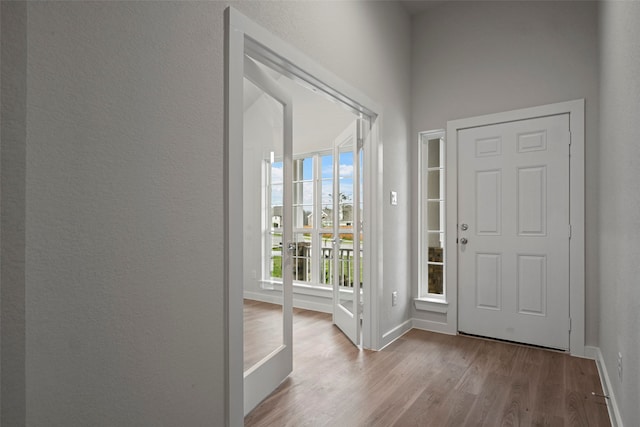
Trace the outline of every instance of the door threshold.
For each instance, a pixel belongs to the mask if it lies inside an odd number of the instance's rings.
[[[490,341],[506,343],[516,345],[545,350],[556,352],[560,353],[569,354],[568,350],[566,350],[550,347],[539,345],[521,342],[508,340],[468,333],[462,331],[458,331],[459,335],[465,336],[473,338],[486,340]]]

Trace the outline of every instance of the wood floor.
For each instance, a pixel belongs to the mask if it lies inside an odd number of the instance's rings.
[[[535,348],[460,336],[451,336],[416,330],[411,331],[380,352],[358,351],[331,322],[331,315],[296,309],[294,313],[294,372],[283,384],[244,419],[247,426],[484,426],[610,426],[604,398],[592,396],[591,392],[602,393],[597,369],[593,361]],[[254,305],[251,310],[259,310],[261,305]]]

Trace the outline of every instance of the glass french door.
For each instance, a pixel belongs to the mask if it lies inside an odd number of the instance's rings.
[[[360,134],[361,121],[356,119],[334,142],[333,183],[333,197],[332,282],[334,294],[333,303],[333,321],[356,346],[360,346],[362,271],[362,224],[361,220],[362,198],[362,148]]]
[[[270,303],[244,300],[244,415],[248,413],[273,391],[292,371],[292,251],[288,249],[295,246],[292,241],[292,104],[290,95],[259,65],[249,57],[245,56],[244,69],[243,168],[243,195],[244,210],[242,230],[229,230],[243,239],[243,277],[245,289],[258,287],[263,284],[263,273],[258,266],[263,266],[265,257],[278,257],[282,275],[282,293],[274,292]],[[266,226],[264,219],[278,217],[278,232],[272,235],[272,241],[267,250],[262,242],[262,229]],[[266,167],[279,172],[278,182],[274,182],[275,195],[267,195],[264,186],[265,160],[269,162]],[[272,212],[264,215],[265,197],[276,197],[269,205]],[[275,212],[274,204],[278,206],[278,212]]]

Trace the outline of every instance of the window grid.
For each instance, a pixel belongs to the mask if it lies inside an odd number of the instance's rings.
[[[444,268],[446,257],[444,248],[445,238],[445,218],[444,213],[445,203],[444,196],[445,192],[444,179],[444,132],[430,132],[421,134],[419,147],[420,155],[420,215],[420,273],[419,298],[446,299],[446,293],[445,272]]]

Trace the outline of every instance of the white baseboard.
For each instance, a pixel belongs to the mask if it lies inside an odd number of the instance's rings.
[[[593,360],[598,360],[598,355],[599,349],[598,347],[590,346],[585,346],[584,357],[585,358]]]
[[[302,297],[294,296],[293,301],[293,307],[298,308],[327,313],[332,314],[332,304],[324,304],[306,300]],[[267,293],[244,291],[244,298],[274,304],[281,304],[282,300],[280,295],[274,295]]]
[[[246,299],[258,301],[275,304],[282,304],[282,297],[277,295],[273,295],[265,293],[254,292],[244,291],[243,296]]]
[[[613,390],[611,379],[606,368],[600,348],[587,346],[589,347],[585,347],[585,355],[589,356],[593,355],[600,375],[603,390],[603,394],[610,397],[606,401],[612,427],[623,427],[622,419],[616,399]]]
[[[421,319],[417,319],[413,318],[412,321],[412,327],[416,329],[424,330],[434,332],[450,335],[456,335],[456,333],[450,330],[450,325],[443,323],[426,320]]]
[[[294,307],[308,310],[321,312],[331,314],[333,313],[333,308],[331,305],[318,303],[304,300],[305,299],[294,298],[293,303]]]
[[[382,337],[382,342],[379,350],[381,350],[412,329],[412,319],[409,319],[396,327],[385,333]]]

